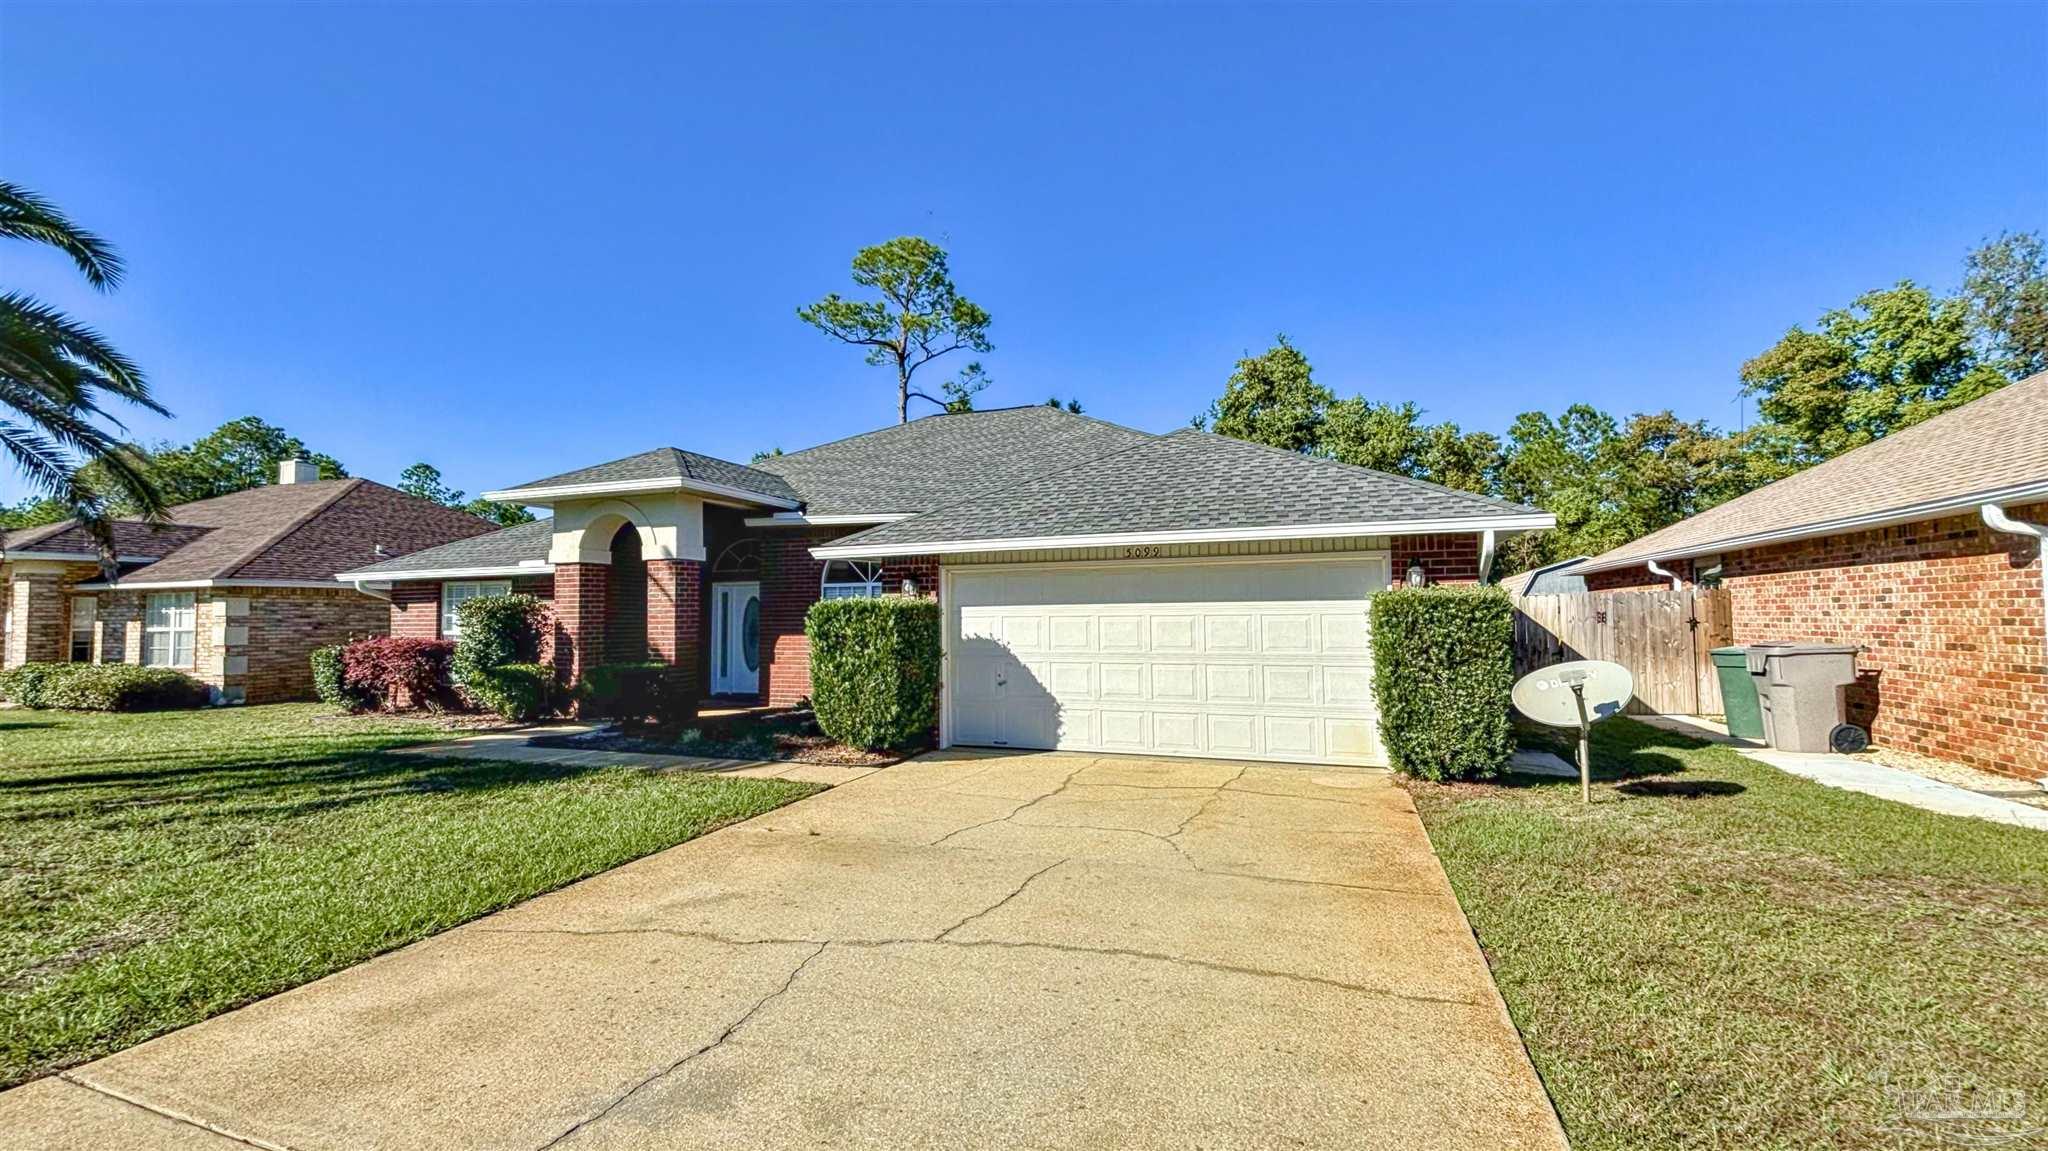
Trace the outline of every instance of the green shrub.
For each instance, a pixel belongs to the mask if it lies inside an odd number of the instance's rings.
[[[806,618],[814,712],[821,729],[836,741],[869,750],[901,748],[927,740],[936,720],[941,665],[940,614],[936,600],[891,596],[823,600],[811,606]]]
[[[473,704],[519,722],[529,721],[546,713],[531,710],[534,706],[551,707],[554,698],[551,690],[538,695],[523,673],[504,678],[497,673],[508,666],[537,666],[543,625],[548,613],[546,603],[533,595],[515,594],[476,597],[463,602],[458,608],[460,631],[450,672],[454,683]]]
[[[650,722],[669,728],[694,719],[696,707],[694,677],[689,670],[657,661],[642,662],[600,665],[589,669],[578,690],[588,712],[598,716],[632,722]]]
[[[498,666],[485,673],[468,689],[481,705],[509,720],[522,723],[531,722],[551,714],[556,710],[558,687],[553,667],[538,663],[512,663]]]
[[[1513,750],[1509,698],[1513,683],[1513,605],[1507,594],[1495,587],[1436,587],[1388,590],[1374,595],[1370,602],[1376,697],[1383,741],[1395,769],[1432,780],[1493,776],[1503,769]]]
[[[26,708],[125,712],[203,707],[211,700],[208,687],[174,669],[123,664],[44,663],[24,665],[0,678],[0,693]]]
[[[47,702],[46,690],[51,683],[72,668],[81,665],[62,663],[30,662],[0,674],[0,696],[25,708],[40,709],[53,706]]]
[[[352,711],[366,710],[373,702],[346,683],[343,653],[347,645],[335,644],[314,648],[309,656],[316,697],[322,702]]]

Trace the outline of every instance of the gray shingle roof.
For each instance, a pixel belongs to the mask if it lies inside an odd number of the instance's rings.
[[[1647,535],[1588,561],[1582,570],[1595,573],[1657,560],[1713,554],[1729,542],[1771,533],[1794,533],[1860,517],[1875,517],[1932,503],[2048,481],[2048,372],[2012,384],[1974,402],[1898,432]]]
[[[1545,515],[1535,509],[1407,478],[1188,429],[1162,436],[1145,437],[1129,447],[1054,471],[1014,480],[998,489],[836,541],[833,546],[895,548],[945,542],[1313,525],[1378,524]]]
[[[797,494],[781,476],[759,469],[672,447],[664,447],[620,459],[551,476],[520,485],[511,491],[572,485],[659,480],[692,480],[761,494],[781,500],[797,500]]]
[[[506,567],[529,563],[545,563],[551,547],[552,518],[542,519],[415,552],[351,571],[352,575]]]
[[[1147,433],[1042,405],[964,413],[935,415],[758,462],[755,469],[776,472],[803,497],[807,514],[896,514],[926,511],[1150,440]]]

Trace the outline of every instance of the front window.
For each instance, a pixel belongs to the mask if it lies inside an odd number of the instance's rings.
[[[509,580],[450,582],[442,584],[440,632],[443,637],[453,639],[460,636],[458,608],[465,601],[482,596],[511,594],[511,584]]]
[[[147,666],[193,667],[196,625],[195,592],[149,594],[146,604],[143,661]]]
[[[852,598],[874,598],[882,595],[882,566],[877,563],[834,560],[827,563],[823,572],[821,599]]]
[[[71,599],[70,662],[88,663],[93,661],[93,639],[96,614],[96,600],[91,597],[80,596]]]

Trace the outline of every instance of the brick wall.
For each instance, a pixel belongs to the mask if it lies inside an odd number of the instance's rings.
[[[761,697],[771,706],[791,706],[810,694],[808,641],[804,633],[805,612],[819,598],[824,564],[810,555],[808,549],[849,533],[845,530],[804,530],[783,528],[766,530],[760,535],[762,564],[761,663]]]
[[[1410,561],[1421,561],[1430,583],[1471,584],[1479,580],[1480,537],[1474,534],[1399,535],[1391,538],[1391,578],[1396,585],[1404,582]]]
[[[1731,591],[1736,641],[1793,640],[1866,645],[1858,663],[1864,677],[1847,695],[1852,721],[1869,726],[1876,742],[2019,777],[2048,777],[2048,654],[2044,649],[2039,546],[2024,537],[1992,532],[1977,516],[1958,517],[1760,548],[1724,556],[1723,583]],[[2016,519],[2048,521],[2048,504],[2008,509]]]
[[[433,639],[440,637],[440,603],[441,581],[394,584],[390,593],[388,632],[393,637]],[[544,573],[538,576],[520,576],[510,579],[513,593],[530,595],[552,603],[554,592],[554,577]],[[549,647],[546,637],[544,628],[544,647]]]
[[[246,627],[246,644],[238,650],[229,647],[227,655],[240,654],[246,657],[246,670],[238,680],[246,702],[253,704],[314,698],[309,656],[314,648],[361,637],[385,634],[390,618],[386,603],[351,590],[279,589],[229,589],[238,598],[246,595],[248,610],[240,625]],[[224,616],[228,625],[235,626],[236,618]],[[235,685],[237,677],[229,675],[226,682]]]
[[[558,564],[554,573],[554,663],[564,683],[576,684],[588,668],[603,664],[606,658],[603,641],[609,583],[609,564]]]
[[[12,668],[26,662],[59,662],[69,658],[69,596],[72,585],[97,577],[97,568],[90,564],[58,564],[39,561],[26,561],[0,569],[4,574],[5,621],[5,649],[0,655],[0,664]]]
[[[694,685],[703,684],[701,667],[704,629],[703,589],[704,566],[700,561],[656,559],[645,562],[644,639],[647,656],[689,669]]]

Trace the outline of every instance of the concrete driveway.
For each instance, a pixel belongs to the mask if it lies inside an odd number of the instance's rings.
[[[213,1020],[0,1097],[0,1127],[31,1147],[607,1148],[1562,1148],[1564,1139],[1406,795],[1382,772],[1053,754],[943,753],[908,762]]]

